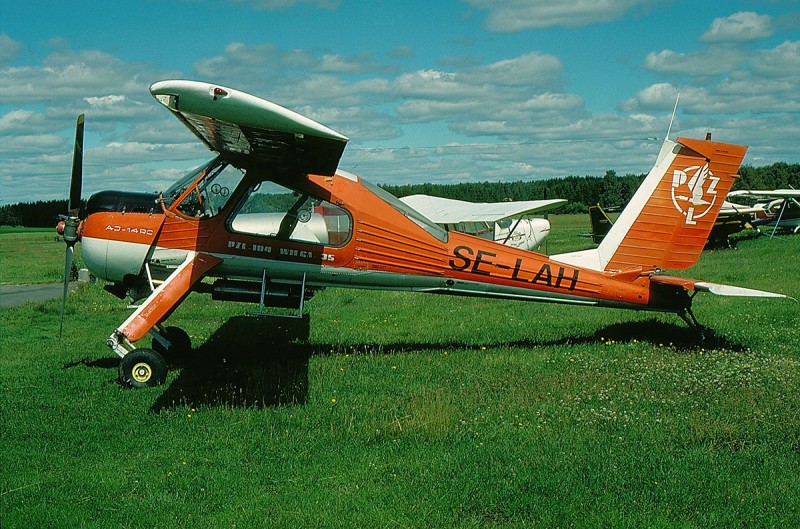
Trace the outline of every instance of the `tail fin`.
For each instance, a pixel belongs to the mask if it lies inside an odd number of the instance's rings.
[[[665,140],[654,166],[597,249],[550,256],[555,260],[600,271],[636,268],[651,269],[659,268],[686,269],[697,261],[726,197],[732,186],[747,148],[743,146],[702,140],[680,138],[676,141]]]

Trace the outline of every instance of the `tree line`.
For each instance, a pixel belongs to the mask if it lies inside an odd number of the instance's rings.
[[[613,171],[607,171],[604,177],[572,176],[548,180],[505,182],[493,182],[442,184],[381,185],[386,190],[398,197],[421,194],[473,202],[496,202],[565,198],[568,202],[557,210],[558,213],[570,213],[585,212],[588,205],[600,204],[606,207],[622,206],[627,203],[646,175],[638,175],[628,174],[620,177]]]
[[[618,176],[615,171],[609,169],[603,177],[589,176],[571,176],[546,180],[529,181],[438,184],[382,185],[384,189],[399,197],[416,194],[421,194],[474,202],[489,202],[533,200],[561,198],[569,201],[558,209],[556,213],[585,213],[588,206],[598,204],[608,208],[625,206],[645,178],[646,174]],[[755,167],[747,165],[740,167],[739,176],[734,183],[733,189],[757,189],[764,190],[800,188],[800,164],[789,164],[781,162],[767,166]]]
[[[386,190],[398,197],[416,194],[421,194],[474,202],[490,202],[532,200],[562,198],[569,202],[558,209],[557,213],[583,213],[589,205],[599,204],[605,207],[621,207],[627,203],[646,175],[642,174],[618,176],[615,171],[609,169],[604,176],[571,176],[545,180],[506,182],[491,182],[444,184],[434,184],[380,185]],[[789,164],[781,162],[766,166],[756,167],[745,165],[739,168],[739,177],[734,184],[734,189],[800,189],[800,164]],[[35,227],[54,227],[59,217],[67,212],[67,200],[49,200],[0,206],[0,225]]]

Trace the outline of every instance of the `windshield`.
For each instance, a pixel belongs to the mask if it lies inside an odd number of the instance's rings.
[[[244,176],[244,172],[228,164],[220,156],[210,162],[191,171],[164,192],[164,200],[166,208],[178,211],[184,215],[194,217],[210,217],[216,215],[227,203],[232,191],[237,186]]]
[[[447,231],[440,226],[434,223],[387,191],[363,179],[361,181],[364,186],[395,209],[418,225],[438,240],[442,242],[447,242],[448,236]]]

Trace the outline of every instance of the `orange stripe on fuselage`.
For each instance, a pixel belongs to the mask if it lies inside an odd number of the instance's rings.
[[[164,216],[160,214],[112,212],[95,212],[88,216],[83,225],[83,235],[91,238],[104,239],[143,244],[151,244],[155,240],[164,221]]]

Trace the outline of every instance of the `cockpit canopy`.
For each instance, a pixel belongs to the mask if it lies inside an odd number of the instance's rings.
[[[190,217],[211,217],[215,215],[227,204],[232,192],[239,184],[244,177],[245,172],[227,163],[222,157],[218,156],[210,162],[195,169],[179,180],[164,192],[163,197],[166,208]]]

